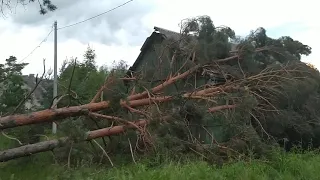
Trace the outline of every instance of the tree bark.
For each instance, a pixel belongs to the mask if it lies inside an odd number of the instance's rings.
[[[52,150],[56,148],[64,146],[68,141],[68,137],[64,137],[59,139],[40,142],[39,143],[31,144],[26,145],[2,151],[0,151],[0,162],[3,162],[14,159],[27,156],[38,153]],[[117,126],[90,131],[85,134],[85,138],[84,141],[88,141],[94,139],[102,137],[107,136],[115,135],[123,133],[128,129],[131,129],[136,127],[132,125],[120,125],[118,126]],[[141,120],[134,122],[137,126],[141,126],[145,125],[149,123],[149,121],[145,120]]]
[[[194,67],[185,72],[174,77],[172,77],[167,80],[163,83],[151,89],[152,94],[153,93],[156,93],[161,91],[166,87],[172,84],[181,79],[183,79],[185,78],[194,72],[199,69],[200,65],[198,65]],[[128,99],[129,101],[136,100],[149,97],[148,96],[149,92],[145,91],[144,92],[132,95],[128,97]]]
[[[86,104],[85,105],[68,107],[56,109],[48,109],[28,114],[13,115],[0,118],[0,130],[26,125],[46,122],[50,122],[56,120],[61,120],[68,117],[72,117],[77,116],[84,115],[88,113],[88,111],[94,112],[102,110],[108,108],[110,102],[104,101],[103,102]]]
[[[68,138],[64,137],[57,140],[53,140],[45,141],[33,144],[31,144],[15,148],[2,151],[0,151],[0,162],[2,162],[21,157],[28,156],[33,154],[52,150],[58,147],[62,147],[63,146],[68,142]],[[128,129],[133,129],[137,127],[138,126],[143,126],[149,124],[150,120],[139,120],[132,123],[136,124],[134,125],[132,124],[115,126],[96,130],[85,133],[85,136],[84,141],[88,141],[94,139],[106,136],[118,135],[125,132]],[[209,112],[215,112],[221,110],[227,109],[231,109],[236,107],[236,105],[221,105],[223,106],[219,106],[213,107],[208,109]],[[161,121],[165,121],[171,116],[166,116],[161,119]]]
[[[87,132],[85,138],[86,136],[85,140],[90,140],[95,139],[100,137],[116,135],[123,133],[128,129],[132,129],[137,127],[134,126],[129,124],[130,125],[122,125],[111,127],[100,129],[92,131]],[[147,120],[140,120],[138,121],[132,122],[138,126],[143,126],[148,124],[150,122]]]
[[[79,106],[68,107],[56,109],[49,109],[31,113],[27,114],[13,115],[4,117],[0,117],[0,130],[2,130],[19,126],[48,122],[51,122],[55,120],[61,120],[68,117],[72,117],[84,115],[88,114],[90,112],[94,112],[99,111],[105,109],[109,107],[109,101],[103,101],[98,103],[91,103]],[[132,107],[132,108],[140,106],[149,105],[151,104],[168,102],[174,98],[173,96],[164,96],[147,98],[137,99],[138,95],[133,98],[134,100],[126,101],[120,99],[120,105],[124,107]],[[204,90],[196,91],[192,93],[186,93],[181,96],[184,98],[197,98],[193,96],[203,96],[210,95],[214,96],[222,92],[226,92],[239,89],[239,87],[235,86],[226,86],[224,87],[218,87],[208,88]],[[154,91],[157,92],[162,86],[157,86]],[[144,94],[143,93],[138,96],[143,98]],[[168,81],[168,85],[172,81]],[[163,86],[166,86],[164,83]]]
[[[4,162],[10,160],[22,157],[29,156],[33,154],[43,152],[52,150],[58,147],[64,146],[68,141],[68,138],[61,138],[59,139],[45,141],[33,144],[30,144],[15,148],[2,151],[0,151],[0,162]]]

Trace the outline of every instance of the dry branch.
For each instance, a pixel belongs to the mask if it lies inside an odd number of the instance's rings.
[[[123,133],[128,129],[136,128],[136,126],[143,126],[148,124],[150,122],[147,120],[140,120],[132,123],[134,123],[134,125],[130,124],[126,125],[122,125],[105,128],[92,131],[87,132],[85,138],[87,140],[95,139],[100,137],[116,135]]]
[[[240,86],[236,85],[231,85],[227,86],[222,87],[224,86],[222,86],[207,88],[203,90],[200,90],[195,92],[187,93],[184,95],[185,97],[192,96],[199,96],[214,95],[218,94],[220,92],[229,92],[233,90],[237,90],[240,89]]]
[[[208,109],[208,112],[212,113],[226,109],[232,109],[236,107],[236,105],[221,105],[223,106],[219,106],[213,107]]]
[[[151,89],[151,92],[154,93],[160,92],[162,90],[166,87],[172,84],[181,79],[183,79],[194,72],[195,71],[201,66],[199,65],[196,66],[185,72],[174,77],[168,79],[168,80],[161,84]],[[132,95],[128,97],[128,101],[140,99],[148,97],[148,93],[149,92],[145,91],[144,92],[137,94]]]

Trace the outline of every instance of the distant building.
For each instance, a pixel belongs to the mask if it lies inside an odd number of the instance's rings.
[[[33,108],[38,108],[42,106],[41,101],[43,100],[43,96],[46,92],[47,93],[48,88],[51,88],[53,83],[52,80],[48,80],[44,79],[42,81],[35,90],[31,96],[31,100],[26,101],[25,104],[25,109],[28,110],[33,110]],[[23,87],[23,88],[29,90],[27,91],[31,91],[36,85],[36,78],[34,74],[28,74],[30,75],[25,75],[24,74],[23,79],[25,83]],[[40,78],[39,76],[38,78]]]

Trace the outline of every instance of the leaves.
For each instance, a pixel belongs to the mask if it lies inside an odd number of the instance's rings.
[[[0,69],[0,85],[1,83],[0,90],[0,112],[4,113],[9,112],[19,104],[19,103],[24,97],[27,92],[27,90],[23,88],[24,82],[23,80],[21,70],[29,63],[19,63],[15,62],[17,61],[16,57],[12,56],[11,56],[7,59],[5,64],[1,64]]]
[[[53,4],[52,4],[51,0],[42,0],[42,3],[38,0],[39,6],[40,8],[39,13],[42,15],[44,15],[48,13],[48,11],[52,11],[51,12],[56,10],[58,8]],[[35,2],[35,0],[29,0],[29,2]],[[20,0],[23,1],[25,0]]]
[[[59,82],[59,94],[68,94],[69,89],[77,93],[78,98],[84,103],[88,103],[96,93],[97,89],[103,84],[106,77],[109,72],[104,70],[106,69],[100,68],[100,70],[96,67],[95,62],[96,55],[93,49],[88,47],[85,53],[83,62],[75,62],[75,58],[64,62],[60,71]],[[58,106],[68,106],[69,101],[65,99],[60,102]],[[71,105],[76,105],[80,102],[73,102]],[[71,77],[73,77],[71,82],[70,83]]]
[[[4,10],[9,10],[12,14],[13,12],[12,10],[19,4],[21,4],[23,6],[27,5],[30,3],[38,3],[40,11],[39,9],[39,13],[42,15],[48,14],[46,13],[51,12],[52,12],[56,10],[57,8],[57,6],[53,4],[52,4],[51,0],[18,0],[14,1],[8,0],[2,0],[0,6],[0,10],[3,15],[5,15],[6,11]]]

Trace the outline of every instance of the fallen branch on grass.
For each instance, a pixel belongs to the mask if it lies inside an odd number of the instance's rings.
[[[62,138],[53,140],[51,140],[45,141],[33,144],[30,144],[2,151],[0,151],[0,162],[4,162],[9,160],[27,156],[38,153],[52,150],[59,147],[65,146],[70,140],[69,138],[65,137]],[[145,120],[142,120],[138,121],[134,122],[133,121],[134,125],[128,124],[130,125],[123,125],[106,128],[96,130],[85,133],[85,136],[84,141],[87,141],[106,136],[110,136],[119,134],[123,133],[128,129],[136,128],[136,126],[142,126],[147,125],[149,121]]]
[[[95,112],[109,108],[109,101],[103,101],[98,103],[91,103],[83,105],[77,106],[68,107],[56,109],[48,109],[31,113],[32,114],[13,115],[0,118],[0,130],[21,126],[40,123],[49,122],[56,120],[61,120],[68,117],[74,117],[83,115],[87,115],[90,112]],[[167,102],[173,99],[173,96],[162,96],[158,97],[153,97],[147,98],[128,101],[120,100],[120,104],[123,108],[128,106],[132,108],[140,106],[148,105],[156,103],[162,103]],[[199,92],[189,93],[182,95],[183,98],[188,98],[192,99],[194,94],[198,95],[205,95],[205,93],[209,93],[221,91],[227,91],[234,88],[227,86],[225,88],[221,87],[217,88],[216,86],[208,91],[200,90]]]
[[[30,144],[15,148],[2,151],[0,151],[0,162],[8,161],[9,160],[31,155],[34,154],[38,153],[52,150],[56,148],[61,147],[67,144],[70,140],[68,137],[63,137],[63,138],[52,140],[45,141],[33,144]],[[85,133],[83,141],[88,141],[99,138],[107,136],[119,135],[125,132],[129,129],[137,129],[137,127],[143,127],[144,126],[150,123],[150,120],[141,119],[141,120],[136,121],[134,122],[126,121],[127,125],[122,125],[105,128],[87,132]],[[224,106],[219,106],[211,108],[207,111],[211,112],[215,112],[221,110],[233,108],[236,106],[234,105],[222,105]],[[169,119],[166,117],[162,117],[160,121],[165,121]],[[96,118],[97,117],[101,117],[100,116],[95,113]],[[102,114],[101,118],[102,117],[106,118]]]
[[[0,162],[4,162],[10,160],[22,157],[29,156],[33,154],[43,152],[52,150],[56,148],[64,146],[68,142],[68,138],[59,138],[61,139],[57,139],[46,141],[41,142],[33,144],[30,144],[15,148],[2,151],[0,151]]]

